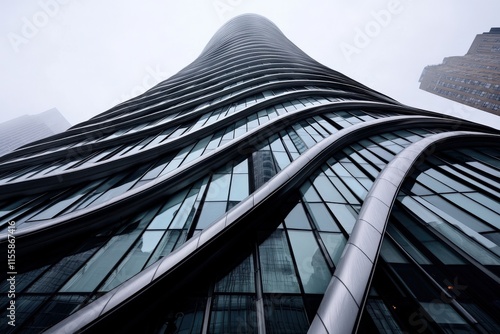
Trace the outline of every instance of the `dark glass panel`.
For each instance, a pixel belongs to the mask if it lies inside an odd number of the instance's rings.
[[[298,296],[270,295],[268,296],[264,296],[264,314],[267,334],[301,334],[306,333],[309,327],[309,323],[307,317],[302,298]]]
[[[244,260],[230,272],[215,284],[215,292],[232,293],[251,293],[255,292],[255,282],[253,261],[253,257],[249,256]]]
[[[212,310],[210,316],[209,328],[208,333],[212,333],[216,334],[221,333],[257,333],[255,302],[253,297],[242,295],[219,295],[213,297]]]
[[[91,292],[100,284],[117,262],[128,250],[144,229],[147,221],[145,218],[140,221],[136,222],[127,225],[113,237],[62,287],[61,292]]]
[[[65,318],[76,310],[80,304],[84,302],[85,297],[80,295],[56,295],[49,301],[48,301],[36,315],[32,322],[23,328],[23,332],[41,332],[52,326]]]
[[[6,308],[2,310],[1,317],[2,321],[0,321],[0,333],[12,333],[22,327],[22,326],[26,321],[35,311],[49,296],[45,296],[28,295],[30,296],[17,295],[15,299],[15,327],[8,324],[11,319],[6,316],[10,313]]]
[[[437,195],[431,195],[421,197],[432,204],[459,221],[463,223],[474,230],[478,232],[482,232],[487,231],[492,229],[483,223],[476,218],[469,214],[460,207],[448,202],[441,197]]]
[[[284,230],[277,230],[266,239],[259,247],[263,291],[271,293],[297,293],[300,291],[293,264],[289,248],[287,242]]]
[[[132,249],[113,271],[104,284],[99,290],[102,291],[108,291],[112,289],[130,278],[136,274],[142,269],[162,237],[164,233],[163,231],[145,231],[133,247]]]
[[[378,331],[378,333],[391,334],[398,334],[403,333],[402,331],[394,319],[391,313],[385,304],[380,300],[368,299],[365,308],[366,311],[371,318],[375,327]]]
[[[168,311],[164,318],[161,320],[161,324],[157,327],[154,333],[163,334],[200,334],[202,330],[204,314],[207,302],[206,303],[206,298],[185,298],[177,302],[175,308]]]
[[[93,255],[97,251],[98,247],[93,248],[85,251],[70,255],[62,259],[54,265],[38,279],[36,281],[27,291],[29,292],[44,293],[55,293],[67,279],[87,261],[89,257]]]

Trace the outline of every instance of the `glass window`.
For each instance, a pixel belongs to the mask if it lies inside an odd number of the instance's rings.
[[[283,169],[290,164],[290,160],[287,153],[285,152],[274,152],[274,158],[278,165],[281,170]]]
[[[43,209],[39,213],[34,216],[30,218],[31,221],[49,219],[54,217],[68,207],[80,199],[87,194],[90,190],[96,186],[97,182],[94,182],[74,192],[69,195],[66,194],[54,200],[54,202]]]
[[[148,180],[156,178],[162,171],[169,162],[170,162],[172,158],[173,157],[169,156],[162,159],[156,163],[154,167],[149,170],[142,178],[142,180]]]
[[[310,202],[321,202],[321,199],[312,186],[310,182],[306,181],[302,187],[300,189],[305,201]]]
[[[387,164],[387,162],[392,160],[394,156],[394,154],[390,153],[382,148],[382,147],[377,146],[373,146],[369,148],[370,150],[371,151],[383,159]]]
[[[323,203],[306,203],[309,213],[312,217],[315,224],[320,231],[340,232],[340,230],[330,213]]]
[[[204,202],[202,209],[196,228],[198,230],[203,229],[207,227],[213,223],[216,219],[220,217],[226,212],[227,202]]]
[[[56,295],[43,305],[36,315],[33,320],[26,323],[26,327],[22,327],[24,332],[36,332],[48,328],[67,317],[83,303],[86,297],[72,294],[70,295]]]
[[[346,238],[340,233],[334,233],[320,232],[320,235],[326,248],[329,253],[331,259],[335,265],[338,265],[338,262],[347,242]]]
[[[199,189],[196,188],[191,190],[188,196],[183,203],[177,212],[169,228],[172,229],[181,229],[186,227],[186,225],[189,225],[194,215],[193,206],[197,197]]]
[[[483,205],[484,206],[497,213],[500,213],[500,201],[496,200],[493,199],[484,194],[477,192],[472,192],[468,193],[464,193],[464,195]]]
[[[233,174],[231,184],[231,186],[229,198],[230,201],[240,201],[247,197],[249,194],[248,175],[246,174]]]
[[[148,166],[147,165],[143,165],[133,172],[115,184],[101,195],[97,199],[88,205],[93,206],[103,203],[120,195],[124,193],[129,190],[132,186],[142,175]]]
[[[209,187],[206,197],[206,201],[227,201],[228,197],[230,183],[231,175],[229,174],[214,174]]]
[[[238,173],[247,174],[248,172],[248,160],[245,160],[239,163],[235,166],[234,165],[233,172],[235,174],[240,174]]]
[[[266,328],[266,334],[299,334],[306,333],[309,327],[309,324],[302,297],[298,296],[271,295],[269,296],[264,296],[264,313]]]
[[[187,191],[183,191],[178,193],[164,205],[158,214],[154,218],[149,225],[147,229],[167,229],[176,213],[182,202]]]
[[[457,230],[448,224],[444,222],[432,222],[431,225],[433,227],[467,254],[479,262],[485,265],[500,265],[500,261],[498,257],[490,253],[486,248],[481,246],[476,242],[471,239],[462,232]]]
[[[270,144],[271,148],[274,153],[279,152],[286,152],[286,151],[282,143],[280,138],[276,136],[272,136],[275,138],[270,139]]]
[[[193,160],[201,156],[211,138],[210,136],[206,137],[205,137],[198,141],[183,163],[185,163]]]
[[[362,199],[364,199],[368,192],[366,188],[355,178],[351,177],[341,177],[342,181],[344,181],[349,189],[357,196]]]
[[[463,333],[470,332],[474,331],[468,326],[466,321],[455,311],[451,305],[443,302],[422,302],[420,303],[426,312],[433,318],[435,322],[446,328],[451,331],[445,331],[449,333],[455,332],[459,328],[452,326],[448,326],[454,324],[467,325],[463,327],[470,329],[466,331],[465,328],[460,327],[463,331]]]
[[[108,291],[112,289],[130,278],[139,272],[144,266],[152,252],[153,252],[164,233],[163,231],[145,231],[141,237],[138,240],[132,249],[127,255],[124,260],[121,261],[118,266],[111,274],[104,285],[98,290],[103,291]]]
[[[484,173],[490,174],[492,176],[498,179],[500,178],[500,173],[499,171],[484,164],[480,162],[476,161],[468,161],[467,164],[475,167],[482,171]]]
[[[176,244],[181,244],[185,241],[181,237],[181,230],[167,230],[163,236],[156,249],[149,259],[146,267],[167,255],[176,247]]]
[[[401,329],[397,323],[395,319],[387,307],[382,300],[373,299],[369,297],[366,303],[365,309],[366,311],[365,315],[368,314],[373,322],[376,328],[370,328],[371,326],[365,329],[365,330],[369,329],[375,333],[386,333],[397,334],[404,333]],[[361,331],[363,332],[363,328]]]
[[[298,152],[301,153],[305,152],[307,150],[307,146],[297,134],[296,132],[290,129],[288,132],[290,137]]]
[[[344,199],[337,189],[333,186],[328,177],[327,177],[322,173],[314,179],[313,183],[316,189],[323,199],[324,201],[335,202],[344,202]]]
[[[135,241],[145,227],[145,219],[129,224],[126,226],[113,237],[63,286],[60,292],[92,292],[101,282],[118,261]]]
[[[491,210],[483,205],[467,197],[462,194],[455,193],[453,194],[444,194],[443,196],[458,206],[465,209],[470,213],[480,218],[494,226],[498,229],[500,229],[500,214]]]
[[[467,226],[478,232],[483,232],[492,230],[491,228],[474,217],[469,214],[465,211],[458,207],[450,203],[437,195],[431,195],[429,196],[421,196],[425,200],[451,216],[457,220],[463,223]]]
[[[421,183],[432,190],[436,193],[445,193],[454,192],[454,190],[435,179],[431,177],[424,173],[422,173],[415,179]]]
[[[27,292],[34,293],[53,293],[60,289],[61,285],[70,277],[100,248],[96,246],[89,249],[86,249],[64,257],[59,261],[50,267],[50,269],[44,272],[42,276],[37,278],[35,282],[27,289]],[[18,292],[22,291],[23,286],[21,277],[16,277],[16,289]],[[33,271],[39,275],[40,271]],[[32,275],[28,275],[28,277]]]
[[[285,219],[285,224],[287,228],[307,229],[311,229],[311,227],[308,220],[305,212],[301,203],[299,202],[290,212]]]
[[[264,293],[299,293],[300,291],[285,234],[284,230],[277,230],[267,238],[259,247],[260,262],[261,268],[262,284]]]
[[[456,181],[444,174],[434,169],[429,169],[425,171],[425,173],[431,176],[435,179],[440,181],[441,182],[452,188],[456,191],[461,192],[471,191],[473,190],[464,184]]]
[[[155,333],[171,333],[188,334],[201,333],[203,324],[203,320],[206,306],[206,298],[191,298],[187,297],[182,300],[180,300],[176,303],[175,308],[164,313],[164,322],[161,326]]]
[[[416,223],[412,221],[407,220],[402,222],[410,229],[412,234],[435,256],[439,259],[442,263],[450,265],[461,265],[465,264],[464,260],[447,246],[440,241],[435,239],[431,234],[415,224]]]
[[[400,231],[396,229],[392,223],[388,223],[387,230],[390,235],[416,262],[422,265],[431,264],[431,262],[405,237],[401,233]]]
[[[348,234],[350,234],[356,222],[358,215],[350,205],[341,204],[327,203],[327,205]]]
[[[290,241],[295,259],[302,282],[305,293],[324,293],[332,277],[325,260],[312,233],[308,231],[298,231],[290,230],[289,233]]]
[[[338,177],[329,177],[331,181],[341,194],[342,194],[343,198],[340,202],[342,203],[346,203],[356,204],[360,204],[360,203],[356,197],[354,196],[352,191],[348,188],[346,186]]]
[[[366,177],[365,173],[362,172],[354,163],[350,162],[342,162],[342,166],[352,175],[345,175],[347,176],[362,177]]]
[[[256,314],[254,297],[243,295],[218,295],[213,298],[212,309],[210,316],[210,320],[208,333],[240,333],[243,329],[245,333],[257,333]]]
[[[386,238],[384,238],[381,248],[380,252],[380,256],[387,262],[390,263],[408,263],[408,260],[401,253],[396,247],[390,239]]]
[[[234,293],[251,293],[255,292],[255,282],[253,261],[253,257],[250,255],[226,275],[215,284],[215,292]]]

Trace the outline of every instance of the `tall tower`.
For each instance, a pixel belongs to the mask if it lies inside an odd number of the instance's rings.
[[[19,147],[32,142],[67,130],[71,125],[56,108],[53,108],[41,113],[32,115],[25,115],[0,123],[0,156],[4,155]]]
[[[287,39],[271,21],[256,15],[243,15],[224,24],[193,63],[152,89],[62,133],[4,156],[0,166],[1,257],[8,260],[7,280],[3,280],[2,291],[16,290],[13,297],[2,295],[2,331],[64,333],[84,332],[183,333],[259,333],[440,332],[446,331],[493,332],[499,327],[500,223],[500,140],[499,130],[403,105],[313,60]]]
[[[466,55],[450,57],[445,58],[442,64],[436,65],[432,65],[425,67],[420,78],[420,89],[424,90],[437,95],[472,107],[498,115],[500,115],[500,28],[491,28],[490,32],[477,35]]]

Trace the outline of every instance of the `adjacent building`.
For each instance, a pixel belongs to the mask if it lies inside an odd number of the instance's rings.
[[[62,133],[9,154],[0,160],[0,247],[9,279],[0,283],[1,291],[8,292],[15,280],[15,295],[1,294],[1,332],[73,333],[77,332],[156,333],[494,333],[500,328],[500,131],[442,114],[406,106],[316,62],[288,40],[272,22],[258,15],[242,15],[226,23],[208,43],[201,55],[183,70],[144,93]],[[15,235],[15,256],[8,252]],[[9,325],[14,311],[15,327]]]
[[[71,125],[57,109],[54,108],[41,113],[32,115],[24,115],[2,123],[0,123],[0,156],[4,155],[21,146],[67,130]]]
[[[427,91],[440,96],[478,109],[500,115],[500,28],[491,28],[490,32],[484,33],[476,36],[469,50],[465,56],[448,57],[444,59],[442,64],[426,66],[420,78],[420,89]]]

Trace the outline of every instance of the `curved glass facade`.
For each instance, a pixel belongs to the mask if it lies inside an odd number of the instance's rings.
[[[8,319],[10,302],[15,301],[15,328],[6,321],[0,323],[1,332],[93,332],[98,331],[160,333],[371,333],[433,332],[496,333],[500,317],[500,131],[484,126],[403,105],[311,59],[286,38],[273,23],[257,15],[243,15],[228,22],[215,34],[199,57],[180,72],[146,92],[62,133],[26,146],[4,156],[0,162],[0,245],[15,280],[15,297],[1,296],[2,319]],[[8,252],[13,233],[15,240],[15,258]],[[3,291],[9,291],[11,282],[5,279],[0,285]]]

